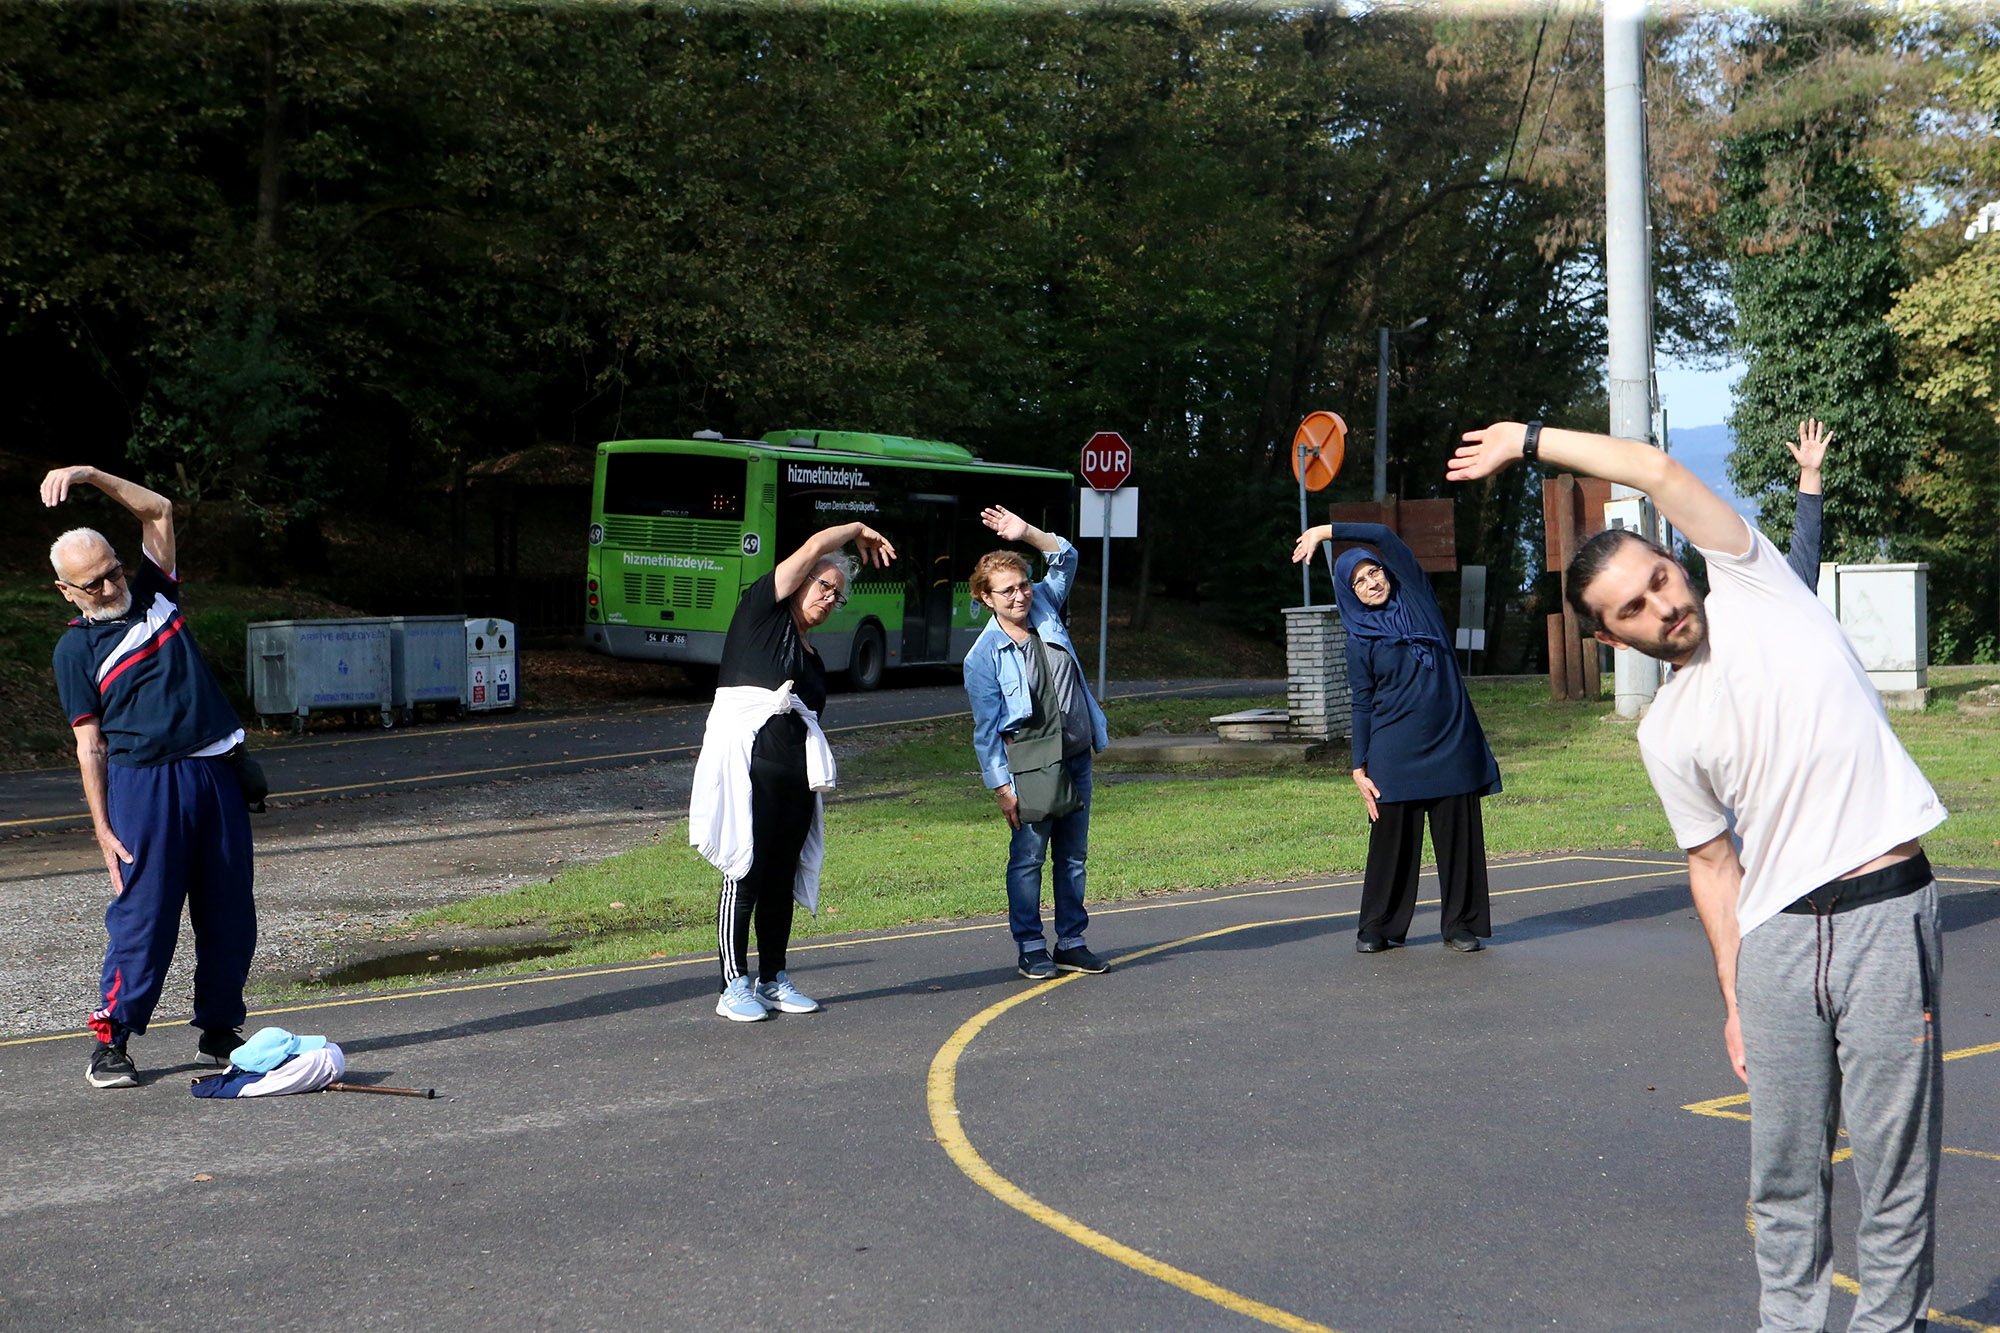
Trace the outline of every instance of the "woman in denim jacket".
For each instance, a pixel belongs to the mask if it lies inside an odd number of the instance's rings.
[[[981,512],[982,521],[1005,541],[1024,543],[1046,553],[1048,569],[1042,581],[1032,583],[1026,559],[1010,550],[993,551],[979,559],[970,578],[971,595],[994,615],[966,657],[962,670],[974,717],[974,743],[985,784],[994,794],[1012,833],[1006,879],[1010,921],[1022,977],[1044,980],[1059,971],[1101,973],[1107,965],[1084,945],[1088,916],[1083,904],[1090,809],[1092,755],[1108,743],[1104,714],[1085,686],[1083,670],[1061,617],[1078,565],[1078,552],[1066,539],[1041,531],[997,505]],[[1048,664],[1062,718],[1063,759],[1083,804],[1076,812],[1031,823],[1022,820],[1005,742],[1008,734],[1033,722],[1040,663]],[[1053,843],[1055,950],[1048,950],[1040,914],[1042,864]]]

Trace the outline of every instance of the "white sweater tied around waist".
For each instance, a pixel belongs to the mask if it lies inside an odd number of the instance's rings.
[[[756,735],[769,720],[784,712],[795,712],[805,720],[808,787],[815,793],[815,807],[794,880],[794,898],[816,914],[819,875],[824,853],[823,802],[818,794],[835,789],[838,769],[815,711],[794,696],[790,680],[776,690],[744,685],[719,688],[715,693],[694,775],[688,827],[689,843],[729,880],[740,880],[750,872],[755,856],[752,828],[751,757]]]

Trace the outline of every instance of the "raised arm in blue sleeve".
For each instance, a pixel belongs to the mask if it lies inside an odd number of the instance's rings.
[[[1816,593],[1820,567],[1823,523],[1823,495],[1800,492],[1797,497],[1794,522],[1787,559],[1788,564],[1807,587]]]
[[[1047,599],[1059,610],[1066,604],[1080,561],[1078,550],[1066,539],[1051,533],[1059,544],[1056,551],[1045,553],[1046,571],[1033,596]]]

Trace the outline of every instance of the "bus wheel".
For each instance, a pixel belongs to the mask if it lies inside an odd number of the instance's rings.
[[[886,645],[883,632],[879,626],[871,622],[863,625],[855,634],[847,675],[850,687],[857,692],[872,691],[880,686],[886,661]]]

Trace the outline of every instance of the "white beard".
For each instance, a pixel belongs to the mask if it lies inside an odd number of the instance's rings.
[[[126,618],[132,610],[133,604],[132,594],[129,588],[122,592],[118,601],[97,614],[87,614],[86,618],[94,622],[106,622],[120,620]]]

